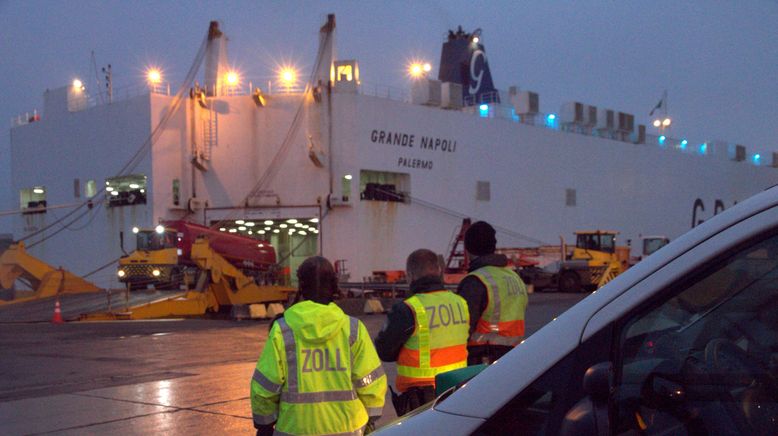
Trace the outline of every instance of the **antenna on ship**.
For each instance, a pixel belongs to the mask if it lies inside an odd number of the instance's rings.
[[[96,58],[94,50],[92,50],[91,53],[91,67],[93,72],[94,72],[96,84],[97,85],[96,89],[100,89],[100,81],[97,68],[96,62]],[[98,93],[98,95],[101,104],[104,103],[103,97],[103,93]]]
[[[664,136],[665,130],[669,130],[672,122],[671,118],[667,114],[668,111],[667,90],[664,90],[662,97],[649,114],[650,117],[654,115],[655,111],[661,110],[661,115],[652,122],[653,126],[658,129],[661,135]]]
[[[108,102],[110,105],[112,102],[112,69],[111,64],[108,64],[107,67],[102,67],[102,71],[105,75],[106,87]]]

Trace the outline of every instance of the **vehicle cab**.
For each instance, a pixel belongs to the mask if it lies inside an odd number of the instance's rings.
[[[636,434],[778,434],[778,188],[772,188],[704,222],[619,276],[539,330],[498,361],[454,391],[443,393],[429,409],[381,428],[381,434],[521,434],[525,435]]]

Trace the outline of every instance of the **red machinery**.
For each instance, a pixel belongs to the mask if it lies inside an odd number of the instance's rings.
[[[137,289],[151,286],[163,288],[179,288],[182,283],[189,285],[193,283],[197,268],[191,257],[192,244],[199,238],[206,237],[211,249],[223,257],[234,266],[255,279],[258,284],[270,284],[275,283],[276,252],[268,241],[212,229],[208,227],[181,220],[162,222],[157,228],[150,230],[138,230],[136,251],[120,259],[117,273],[119,280]]]

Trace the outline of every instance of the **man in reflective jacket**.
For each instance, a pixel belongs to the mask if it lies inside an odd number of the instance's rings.
[[[297,272],[302,301],[293,305],[271,327],[266,344],[259,359],[251,381],[251,402],[253,419],[258,435],[275,434],[309,435],[320,434],[349,434],[360,435],[381,416],[387,387],[386,377],[366,328],[359,320],[348,316],[331,301],[337,286],[337,279],[332,265],[324,257],[312,257],[303,262]]]
[[[471,225],[465,233],[465,248],[471,256],[469,273],[458,285],[457,293],[467,301],[470,317],[470,338],[468,342],[468,365],[494,362],[523,340],[525,311],[528,301],[526,286],[515,271],[507,267],[508,262],[507,257],[501,254],[495,254],[496,244],[496,232],[491,225],[482,220]]]
[[[446,290],[442,282],[442,268],[437,255],[429,250],[421,249],[415,251],[408,257],[406,270],[413,296],[393,306],[387,317],[386,323],[376,339],[376,347],[380,358],[384,361],[396,361],[398,371],[396,385],[399,395],[393,393],[392,398],[398,417],[434,399],[435,375],[467,366],[467,346],[469,320],[466,302],[451,291]]]

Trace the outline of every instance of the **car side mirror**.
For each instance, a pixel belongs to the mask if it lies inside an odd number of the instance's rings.
[[[641,389],[641,395],[649,405],[670,409],[674,409],[683,405],[686,398],[686,389],[682,384],[674,380],[670,376],[660,373],[654,372],[647,377]]]
[[[586,396],[573,406],[566,414],[560,430],[560,435],[566,436],[581,435],[609,435],[608,400],[614,389],[612,362],[602,362],[589,367],[583,376],[583,390]]]

